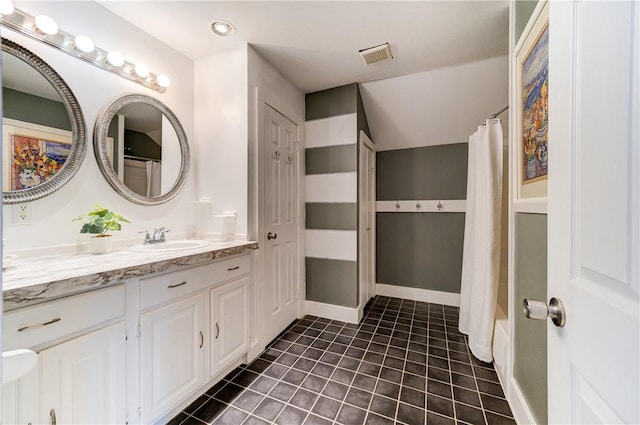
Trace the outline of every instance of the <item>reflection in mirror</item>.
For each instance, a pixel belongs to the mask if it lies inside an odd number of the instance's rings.
[[[133,94],[121,97],[107,107],[96,124],[94,139],[95,153],[103,173],[113,188],[130,201],[145,205],[151,205],[165,202],[174,197],[185,183],[189,164],[189,150],[185,134],[175,115],[163,104],[157,100],[148,96]]]
[[[82,161],[86,151],[84,118],[74,96],[66,84],[52,68],[30,51],[8,40],[2,38],[2,89],[3,109],[2,132],[2,177],[3,201],[8,204],[32,201],[48,195],[61,187],[74,175]]]

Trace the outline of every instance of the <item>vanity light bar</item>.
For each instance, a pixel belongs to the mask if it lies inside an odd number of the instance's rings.
[[[137,64],[125,60],[120,53],[107,51],[96,46],[85,36],[77,37],[58,28],[57,33],[47,34],[36,26],[36,18],[23,11],[14,8],[13,13],[0,15],[0,25],[7,27],[31,38],[49,45],[72,56],[106,70],[151,89],[164,93],[171,82],[166,75],[153,73],[148,70],[147,66],[141,63]],[[93,49],[89,49],[88,41],[93,45]],[[78,39],[85,43],[81,43]]]

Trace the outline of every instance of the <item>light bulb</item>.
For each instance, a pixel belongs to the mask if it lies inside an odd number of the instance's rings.
[[[112,51],[108,53],[107,58],[108,62],[112,65],[116,67],[121,67],[124,63],[124,57],[119,52],[115,51]]]
[[[51,18],[45,15],[39,15],[35,17],[35,23],[38,30],[45,34],[49,35],[53,35],[57,34],[58,30],[58,26],[55,21]]]
[[[165,88],[169,86],[170,84],[170,79],[167,75],[163,74],[161,74],[157,76],[156,81],[159,86]]]
[[[77,49],[83,52],[88,53],[92,52],[94,50],[95,46],[93,42],[89,37],[82,35],[78,36],[76,36],[74,42]]]
[[[134,69],[136,74],[141,77],[144,78],[146,78],[149,74],[149,70],[147,66],[143,64],[137,64]]]
[[[10,0],[0,0],[0,14],[3,15],[9,15],[13,13],[15,8],[13,2]]]
[[[222,20],[217,20],[212,23],[210,28],[213,33],[219,36],[226,37],[231,36],[235,31],[235,27],[230,23],[226,21]]]
[[[225,34],[229,31],[229,29],[226,24],[220,23],[216,23],[215,25],[214,23],[214,28],[218,33]]]

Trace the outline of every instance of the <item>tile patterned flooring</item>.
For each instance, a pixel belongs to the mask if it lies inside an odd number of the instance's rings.
[[[191,425],[214,424],[243,425],[266,424],[295,425],[365,424],[380,425],[399,423],[409,425],[468,424],[516,424],[492,365],[478,361],[470,354],[465,337],[458,330],[458,308],[448,306],[377,296],[366,306],[363,320],[357,325],[310,316],[295,321],[268,346],[264,353],[250,364],[238,367],[170,421],[171,425]]]

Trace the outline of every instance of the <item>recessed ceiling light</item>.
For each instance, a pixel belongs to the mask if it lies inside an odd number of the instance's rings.
[[[235,31],[235,27],[230,23],[226,21],[222,20],[217,20],[212,23],[210,28],[213,33],[219,36],[227,37],[232,35]]]

